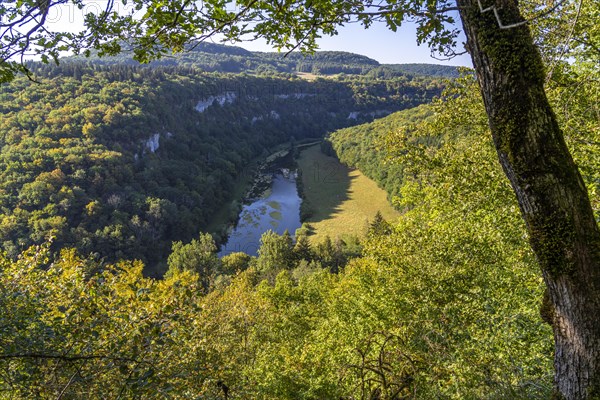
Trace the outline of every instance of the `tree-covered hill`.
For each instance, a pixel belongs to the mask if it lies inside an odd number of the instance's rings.
[[[351,157],[366,166],[380,161],[369,153],[382,152],[403,176],[400,180],[403,212],[398,221],[375,220],[359,243],[334,239],[313,245],[301,234],[294,244],[290,236],[265,233],[257,258],[237,253],[218,259],[210,236],[202,234],[187,244],[175,243],[165,280],[144,278],[140,263],[101,264],[66,249],[55,258],[45,245],[28,250],[15,262],[0,257],[0,305],[15,312],[0,315],[3,331],[0,385],[9,386],[14,398],[129,398],[290,399],[548,399],[552,391],[552,331],[540,318],[540,300],[543,291],[534,255],[522,238],[526,231],[510,187],[494,157],[495,150],[487,132],[487,123],[476,89],[447,105],[396,114],[387,120],[395,125],[392,130],[379,123],[355,128],[358,139],[372,142]],[[350,135],[332,135],[334,145],[348,142]],[[385,139],[402,138],[395,146],[385,146]],[[339,157],[354,148],[344,146]]]
[[[360,169],[364,174],[375,181],[388,192],[390,200],[399,196],[403,183],[404,174],[403,173],[404,163],[392,163],[386,149],[387,141],[392,133],[400,131],[408,125],[413,124],[424,119],[432,114],[431,109],[425,106],[421,106],[395,113],[368,123],[335,131],[328,136],[327,140],[331,147],[331,151],[347,166]],[[438,142],[439,138],[433,138],[428,141],[420,140],[424,142]]]
[[[236,180],[252,160],[267,153],[269,149],[292,139],[319,138],[329,131],[372,119],[377,116],[426,102],[440,93],[442,82],[434,79],[401,77],[384,81],[345,78],[307,81],[289,75],[261,76],[204,73],[192,67],[178,66],[137,67],[132,65],[101,65],[70,60],[58,67],[36,64],[31,67],[38,83],[33,83],[22,77],[3,87],[0,95],[1,131],[0,174],[0,206],[3,214],[0,223],[0,244],[12,257],[25,247],[53,237],[55,248],[74,246],[84,254],[92,253],[111,261],[136,258],[153,267],[165,261],[174,240],[188,240],[206,227],[216,210],[231,198]]]
[[[418,75],[451,78],[458,78],[459,74],[458,68],[453,66],[419,63],[410,63],[406,64],[385,64],[384,67],[392,70],[411,75]]]
[[[390,199],[396,207],[404,207],[415,202],[403,199],[407,193],[406,179],[414,178],[414,165],[421,165],[423,169],[430,168],[434,175],[436,168],[445,163],[443,158],[432,156],[449,141],[471,134],[472,124],[468,117],[481,117],[469,108],[474,102],[472,98],[475,89],[468,86],[459,90],[455,87],[448,96],[453,98],[458,90],[461,95],[468,94],[467,99],[446,99],[447,107],[455,106],[453,120],[456,126],[444,135],[436,134],[446,130],[444,123],[436,122],[431,124],[426,131],[421,126],[428,126],[428,120],[439,121],[439,106],[423,105],[394,113],[371,122],[337,130],[328,135],[325,146],[328,152],[338,157],[340,161],[350,167],[359,169],[388,192]],[[553,102],[565,108],[572,107],[571,112],[561,115],[566,126],[568,143],[582,175],[588,186],[591,194],[590,198],[595,214],[600,215],[600,201],[597,196],[598,190],[599,175],[597,167],[599,158],[596,148],[589,145],[598,132],[597,115],[593,115],[593,108],[587,106],[595,94],[593,87],[579,94],[579,100],[586,108],[580,109],[570,104],[563,86],[553,87],[551,93]],[[452,82],[451,87],[458,82],[459,87],[469,81],[470,77],[466,76]],[[420,135],[414,135],[420,125]],[[467,107],[462,103],[472,101]],[[430,174],[423,171],[423,176]]]
[[[385,78],[417,75],[434,77],[453,78],[458,76],[457,67],[428,64],[382,64],[368,57],[353,53],[338,51],[319,51],[312,54],[304,54],[297,52],[287,53],[265,52],[251,52],[240,47],[204,42],[183,52],[148,63],[148,67],[165,66],[182,66],[193,67],[207,72],[250,73],[290,73],[303,72],[321,75],[346,74],[363,75],[368,74],[374,77],[381,77],[385,75]],[[71,57],[69,59],[101,65],[141,65],[133,59],[133,51],[126,51],[116,56],[98,58],[93,54],[89,59],[83,56]]]

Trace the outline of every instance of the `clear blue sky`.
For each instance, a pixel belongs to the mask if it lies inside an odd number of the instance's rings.
[[[339,28],[337,36],[329,37],[325,36],[318,41],[319,50],[346,51],[364,55],[383,63],[428,63],[463,66],[472,66],[470,58],[467,54],[456,57],[448,61],[442,61],[432,58],[429,49],[426,45],[417,46],[415,28],[413,24],[408,23],[404,24],[394,33],[383,24],[377,22],[368,29],[359,24],[352,24]],[[263,41],[245,42],[237,45],[253,51],[275,51]],[[460,38],[456,51],[460,52],[464,49]]]

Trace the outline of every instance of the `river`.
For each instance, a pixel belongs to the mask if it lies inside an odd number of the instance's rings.
[[[282,173],[278,173],[274,176],[271,188],[262,197],[243,207],[240,213],[238,224],[229,236],[227,243],[222,246],[219,256],[223,256],[235,252],[244,252],[252,256],[256,256],[262,234],[270,229],[279,234],[283,234],[286,229],[292,234],[301,226],[300,217],[300,209],[301,199],[298,194],[296,184],[296,178],[293,173],[286,177]]]

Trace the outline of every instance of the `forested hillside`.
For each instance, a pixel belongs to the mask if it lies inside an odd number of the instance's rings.
[[[372,172],[382,163],[401,173],[401,178],[391,181],[380,179],[404,213],[398,221],[374,221],[360,245],[330,240],[314,247],[301,234],[294,244],[289,235],[264,234],[258,257],[235,253],[218,260],[211,237],[203,234],[188,244],[177,244],[169,261],[169,270],[163,281],[143,277],[141,263],[123,262],[113,266],[64,250],[57,256],[45,246],[32,248],[14,261],[3,257],[0,279],[0,307],[13,312],[1,314],[3,330],[0,383],[15,398],[68,398],[135,397],[186,399],[192,397],[258,399],[411,398],[548,399],[552,392],[552,333],[536,259],[524,239],[526,233],[513,193],[495,159],[483,107],[471,78],[459,82],[460,92],[450,92],[446,102],[391,115],[386,120],[335,132],[330,138],[341,159]],[[597,206],[597,152],[578,139],[580,124],[568,131],[571,145]],[[583,118],[588,108],[570,114],[576,120]],[[350,143],[362,144],[357,152]]]
[[[237,47],[205,42],[199,44],[192,49],[175,55],[150,62],[148,67],[165,66],[181,66],[192,67],[208,72],[245,73],[293,73],[302,72],[320,75],[349,74],[388,78],[408,76],[422,76],[444,78],[458,78],[458,67],[427,64],[381,64],[375,60],[358,54],[338,51],[320,51],[313,54],[303,54],[296,52],[282,53],[253,52]],[[102,65],[141,65],[133,59],[133,52],[126,47],[122,53],[116,56],[99,58],[95,57],[90,58],[81,56],[69,58],[77,61]]]
[[[375,181],[388,192],[390,202],[400,196],[400,192],[404,182],[404,166],[410,162],[405,158],[402,163],[393,163],[387,148],[396,140],[400,139],[399,143],[408,140],[408,136],[398,137],[397,133],[424,119],[432,114],[431,108],[426,106],[420,106],[396,113],[369,123],[335,131],[327,137],[328,146],[330,153],[336,155],[340,161],[350,167],[359,169],[366,175]],[[426,138],[419,138],[419,143],[423,146],[434,146],[440,143],[439,135]]]
[[[289,235],[264,234],[257,258],[238,253],[217,260],[210,237],[203,235],[186,245],[175,245],[165,280],[143,278],[141,264],[100,265],[97,261],[82,259],[69,250],[54,259],[46,247],[32,249],[15,263],[5,260],[0,281],[2,307],[19,311],[4,315],[3,325],[13,327],[1,339],[9,354],[19,352],[27,341],[27,355],[1,361],[7,372],[1,376],[20,397],[54,398],[61,393],[73,396],[101,397],[128,396],[186,398],[190,397],[259,399],[410,398],[544,399],[551,394],[552,342],[551,328],[540,319],[540,301],[543,290],[533,254],[522,238],[526,232],[511,190],[493,156],[495,151],[487,133],[487,123],[474,85],[449,104],[391,116],[397,127],[391,132],[378,123],[356,128],[356,134],[373,143],[352,157],[366,166],[386,159],[404,173],[398,183],[403,214],[398,222],[375,220],[359,245],[330,240],[314,247],[301,234],[294,245]],[[332,135],[334,146],[340,146],[351,137],[346,130]],[[392,148],[384,141],[391,136],[405,138]],[[377,147],[382,155],[378,159],[370,155]],[[52,355],[56,358],[39,358],[37,354]]]
[[[0,95],[1,131],[0,176],[2,219],[0,223],[0,244],[12,258],[26,247],[52,239],[54,248],[75,247],[84,254],[93,253],[106,260],[139,259],[153,267],[164,263],[174,240],[189,240],[200,231],[204,230],[217,209],[230,200],[236,180],[241,173],[249,173],[248,164],[277,144],[308,138],[319,138],[329,131],[426,102],[440,93],[442,82],[430,78],[374,80],[367,77],[330,79],[308,82],[289,75],[261,76],[202,73],[193,67],[137,67],[129,65],[102,65],[66,61],[59,67],[36,65],[31,66],[37,84],[22,77],[3,87]]]
[[[409,64],[387,64],[382,67],[406,74],[428,76],[433,76],[451,78],[458,78],[459,76],[458,68],[446,65],[424,64],[413,63]]]
[[[398,208],[412,207],[418,200],[410,200],[410,187],[406,182],[414,180],[413,168],[417,165],[431,168],[430,174],[435,175],[436,168],[447,163],[443,157],[433,157],[437,150],[444,147],[447,141],[455,140],[463,135],[470,135],[473,122],[468,118],[473,118],[472,103],[464,104],[468,99],[454,100],[446,99],[447,107],[457,107],[453,110],[442,111],[427,104],[398,112],[371,122],[334,131],[326,137],[326,147],[328,152],[337,156],[341,162],[352,168],[357,168],[387,191],[393,204]],[[594,107],[589,105],[596,93],[593,86],[577,93],[578,106],[569,105],[570,100],[565,91],[565,85],[556,85],[550,93],[555,104],[563,108],[570,107],[570,111],[560,115],[566,129],[569,146],[590,191],[592,204],[596,215],[600,214],[598,191],[600,169],[597,168],[600,157],[596,148],[590,145],[599,133]],[[446,129],[446,125],[433,116],[437,113],[454,113],[453,117],[457,120],[455,127],[449,134],[439,135]],[[458,89],[468,81],[469,77],[464,77],[450,85],[458,85],[448,96],[453,96],[457,89],[463,96],[466,89]],[[589,75],[587,71],[580,74],[579,79],[588,79]],[[422,186],[423,182],[418,180],[413,183]],[[424,124],[423,120],[437,121]],[[470,146],[467,142],[463,146]],[[466,172],[464,179],[468,179]],[[415,131],[421,134],[414,135]]]

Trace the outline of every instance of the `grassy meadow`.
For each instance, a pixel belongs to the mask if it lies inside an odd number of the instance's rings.
[[[311,216],[306,220],[314,229],[314,233],[311,237],[312,243],[319,243],[327,234],[332,238],[348,235],[360,235],[366,232],[368,221],[372,221],[378,210],[390,222],[400,215],[388,202],[386,192],[373,181],[356,169],[350,169],[339,162],[336,158],[328,156],[322,153],[318,144],[307,148],[300,153],[298,164],[302,174],[302,180],[304,187],[305,200],[310,204]]]

